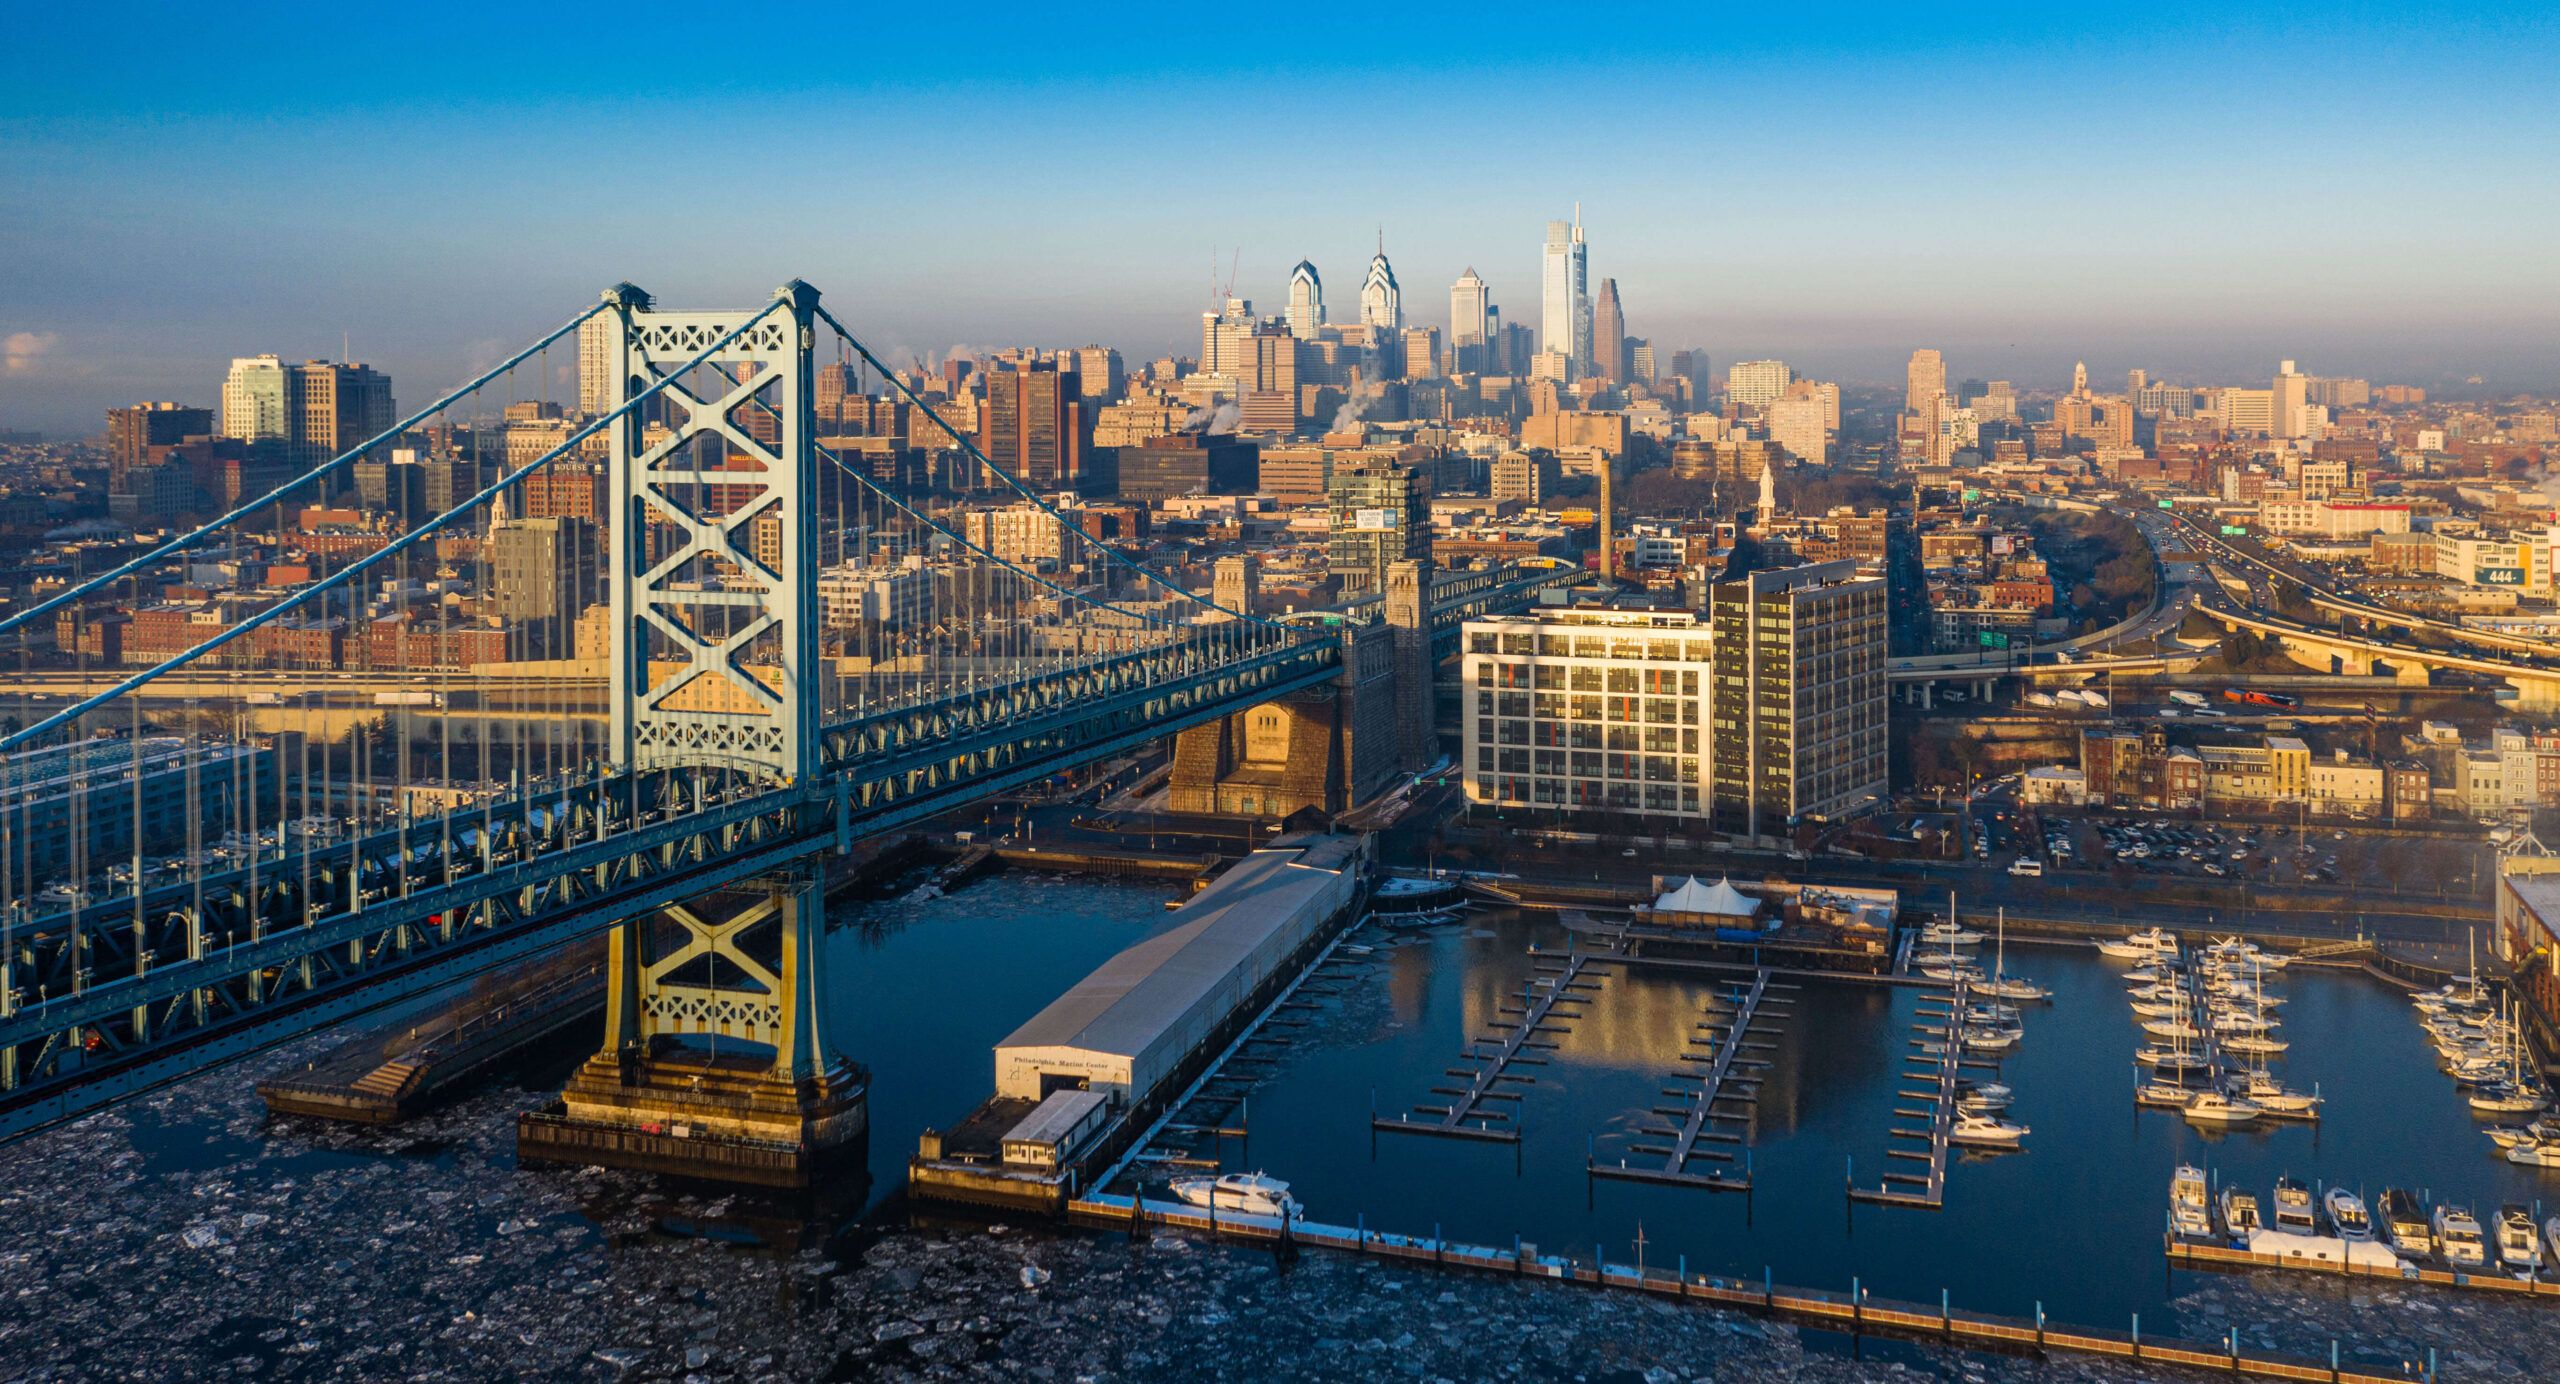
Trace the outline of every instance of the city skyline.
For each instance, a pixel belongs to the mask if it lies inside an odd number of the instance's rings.
[[[1213,282],[1235,265],[1244,297],[1283,303],[1290,265],[1330,266],[1345,302],[1382,224],[1423,325],[1443,325],[1441,291],[1472,265],[1512,322],[1537,325],[1540,227],[1582,201],[1598,277],[1617,279],[1642,336],[1723,360],[1777,356],[1825,377],[1889,383],[1914,345],[1944,348],[1958,374],[2039,382],[2083,357],[2106,376],[2139,364],[2168,377],[2257,376],[2276,360],[2445,387],[2479,374],[2490,392],[2544,386],[2560,368],[2560,273],[2542,230],[2560,210],[2560,118],[2529,97],[2554,21],[2518,7],[2429,15],[2345,6],[2311,22],[2009,12],[1985,16],[1976,40],[1891,11],[1831,25],[1727,15],[1686,54],[1625,36],[1560,62],[1523,39],[1477,36],[1450,52],[1425,16],[1388,19],[1361,56],[1318,61],[1259,117],[1181,124],[1239,80],[1228,66],[1171,71],[1033,20],[976,52],[966,73],[845,77],[822,61],[779,71],[737,36],[688,36],[709,79],[678,100],[642,99],[592,54],[578,14],[428,64],[400,57],[412,20],[330,19],[308,41],[382,47],[364,79],[310,68],[257,23],[168,18],[167,42],[136,54],[75,13],[30,20],[0,111],[0,164],[23,193],[0,226],[16,272],[0,288],[0,425],[84,433],[110,404],[200,392],[233,355],[356,356],[424,387],[458,381],[492,344],[551,326],[625,278],[672,302],[742,302],[798,275],[901,354],[1099,340],[1136,358],[1185,349]],[[707,162],[724,175],[684,198],[718,211],[700,220],[610,213],[654,195],[602,163],[606,130],[667,168]],[[934,40],[921,18],[802,21],[813,54]],[[1429,113],[1408,128],[1427,158],[1378,143],[1357,96],[1391,96]],[[1223,55],[1303,53],[1294,29],[1243,19],[1212,44]],[[1567,97],[1583,121],[1553,129],[1506,114]],[[1244,175],[1272,159],[1304,168],[1283,194]],[[1039,206],[1038,258],[1003,226]],[[1170,174],[1217,195],[1162,198]],[[363,155],[312,163],[314,140]]]

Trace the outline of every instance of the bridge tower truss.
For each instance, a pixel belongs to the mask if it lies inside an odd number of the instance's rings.
[[[784,783],[805,781],[817,770],[819,737],[818,470],[812,360],[818,291],[797,279],[779,289],[764,318],[712,361],[662,390],[663,433],[636,409],[617,417],[610,434],[611,747],[618,766],[630,770],[699,763],[762,770]],[[622,328],[612,335],[618,405],[700,354],[742,320],[739,312],[659,311],[647,294],[624,283],[605,295]]]

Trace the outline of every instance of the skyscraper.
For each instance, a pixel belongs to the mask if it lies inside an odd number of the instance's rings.
[[[1559,353],[1575,363],[1587,363],[1589,355],[1589,315],[1586,248],[1577,202],[1572,223],[1549,221],[1542,262],[1540,350]]]
[[[1086,415],[1079,376],[1072,370],[1061,372],[1051,363],[1037,362],[1018,369],[998,369],[987,374],[987,397],[979,445],[990,461],[1026,484],[1039,487],[1072,486],[1082,478],[1085,468]]]
[[[1605,278],[1591,310],[1590,375],[1613,382],[1622,382],[1627,374],[1625,362],[1626,342],[1625,321],[1614,278]]]
[[[2273,382],[2273,413],[2274,435],[2283,438],[2300,438],[2309,431],[2304,417],[2308,400],[2308,377],[2298,372],[2294,360],[2284,360]]]
[[[1487,339],[1487,326],[1491,306],[1488,287],[1470,266],[1452,286],[1449,343],[1453,348],[1484,344]]]
[[[1925,348],[1913,351],[1907,369],[1906,412],[1915,415],[1925,412],[1932,397],[1947,392],[1947,374],[1943,357],[1939,351]]]
[[[1370,263],[1360,294],[1360,319],[1363,325],[1389,333],[1399,331],[1402,327],[1400,289],[1383,249],[1382,235],[1379,250]]]
[[[581,323],[577,335],[579,396],[579,412],[591,417],[600,416],[619,402],[619,393],[614,386],[613,375],[615,364],[612,355],[615,334],[622,328],[618,312],[606,311],[595,314]]]
[[[1302,340],[1314,340],[1317,329],[1326,324],[1321,281],[1315,266],[1309,260],[1301,260],[1292,271],[1288,292],[1286,315],[1290,333]]]
[[[282,444],[288,435],[290,411],[287,370],[277,355],[269,354],[234,359],[222,387],[222,435],[251,443],[266,441]]]

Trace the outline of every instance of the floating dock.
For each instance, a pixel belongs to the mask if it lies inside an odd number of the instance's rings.
[[[1691,1036],[1689,1045],[1704,1050],[1686,1059],[1709,1063],[1696,1088],[1665,1087],[1663,1095],[1685,1097],[1683,1106],[1655,1107],[1652,1113],[1682,1121],[1677,1127],[1641,1130],[1645,1136],[1672,1138],[1670,1146],[1638,1145],[1630,1152],[1664,1159],[1660,1167],[1591,1164],[1590,1176],[1747,1193],[1752,1185],[1747,1166],[1739,1176],[1727,1176],[1722,1166],[1702,1173],[1689,1170],[1692,1160],[1731,1165],[1735,1156],[1719,1149],[1700,1149],[1701,1142],[1739,1144],[1742,1136],[1707,1126],[1744,1120],[1745,1114],[1716,1108],[1722,1103],[1747,1106],[1756,1101],[1760,1081],[1754,1073],[1767,1069],[1768,1060],[1743,1054],[1774,1049],[1774,1045],[1751,1035],[1770,1031],[1757,1023],[1764,1008],[1772,1010],[1771,1019],[1783,1019],[1793,1001],[1770,996],[1771,989],[1794,990],[1795,986],[1773,984],[1770,970],[1761,968],[1747,990],[1709,999],[1725,1005],[1725,1012],[1698,1024],[1712,1036]],[[1728,1084],[1739,1089],[1727,1095]]]
[[[1504,1005],[1505,1011],[1520,1014],[1519,1021],[1496,1039],[1476,1039],[1462,1055],[1477,1065],[1449,1069],[1447,1075],[1468,1079],[1465,1087],[1433,1087],[1433,1093],[1452,1097],[1448,1105],[1419,1105],[1410,1115],[1391,1120],[1372,1116],[1372,1129],[1514,1143],[1520,1138],[1516,1128],[1496,1128],[1497,1122],[1509,1122],[1508,1113],[1482,1109],[1486,1102],[1517,1101],[1518,1093],[1497,1089],[1502,1082],[1531,1082],[1534,1078],[1509,1072],[1514,1064],[1539,1065],[1545,1059],[1529,1055],[1532,1050],[1553,1050],[1559,1045],[1540,1035],[1565,1031],[1563,1022],[1579,1015],[1587,991],[1600,989],[1600,977],[1584,975],[1595,958],[1573,950],[1560,960],[1541,955],[1535,966],[1540,973],[1525,982],[1521,1005]],[[1481,1050],[1486,1041],[1496,1044],[1490,1053]]]
[[[1853,1201],[1936,1210],[1942,1209],[1960,1076],[1966,1066],[1996,1071],[1998,1065],[1964,1057],[1962,1041],[1963,1013],[1970,996],[1970,987],[1959,979],[1948,993],[1943,1028],[1928,1021],[1941,1016],[1934,1011],[1923,1011],[1913,1025],[1921,1036],[1909,1040],[1918,1052],[1905,1054],[1905,1079],[1927,1082],[1926,1086],[1898,1091],[1899,1098],[1930,1101],[1928,1108],[1896,1106],[1895,1118],[1927,1120],[1926,1128],[1891,1127],[1889,1136],[1921,1147],[1889,1147],[1887,1157],[1926,1163],[1926,1173],[1885,1172],[1874,1189],[1851,1185],[1847,1194]]]
[[[2498,1271],[2469,1272],[2431,1267],[2404,1259],[2376,1244],[2380,1257],[2347,1253],[2286,1252],[2263,1232],[2245,1246],[2217,1238],[2210,1241],[2164,1234],[2164,1250],[2173,1267],[2242,1271],[2261,1268],[2279,1269],[2342,1278],[2362,1278],[2479,1290],[2560,1301],[2560,1279],[2520,1278]],[[2276,1240],[2325,1239],[2333,1246],[2345,1244],[2330,1237],[2279,1235]]]
[[[1689,1274],[1684,1264],[1671,1268],[1597,1262],[1540,1254],[1522,1242],[1504,1248],[1340,1226],[1230,1214],[1213,1215],[1185,1205],[1112,1194],[1092,1194],[1069,1204],[1070,1220],[1108,1230],[1153,1226],[1237,1239],[1376,1256],[1398,1261],[1644,1293],[1661,1298],[1765,1316],[1819,1329],[2003,1352],[2059,1352],[2214,1371],[2240,1376],[2347,1384],[2409,1384],[2406,1372],[2381,1373],[2344,1366],[2336,1346],[2329,1360],[2244,1351],[2236,1333],[2216,1345],[2146,1337],[2137,1329],[2127,1333],[2052,1327],[2040,1309],[2033,1318],[2015,1318],[1877,1299],[1854,1282],[1845,1294],[1779,1286],[1766,1273],[1760,1281]]]

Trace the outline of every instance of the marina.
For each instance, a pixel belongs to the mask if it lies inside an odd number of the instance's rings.
[[[1703,1051],[1683,1054],[1684,1060],[1708,1062],[1695,1087],[1665,1087],[1663,1095],[1683,1098],[1682,1106],[1654,1106],[1652,1114],[1681,1120],[1675,1129],[1654,1128],[1644,1132],[1673,1139],[1669,1146],[1639,1145],[1629,1150],[1632,1157],[1662,1157],[1660,1168],[1639,1167],[1625,1161],[1613,1166],[1593,1163],[1591,1176],[1748,1192],[1750,1183],[1747,1167],[1730,1177],[1720,1165],[1702,1174],[1688,1170],[1693,1159],[1729,1165],[1737,1160],[1732,1152],[1699,1148],[1700,1142],[1738,1144],[1741,1137],[1727,1130],[1707,1128],[1743,1120],[1739,1110],[1718,1110],[1720,1102],[1746,1106],[1756,1099],[1759,1082],[1755,1074],[1769,1065],[1765,1059],[1745,1056],[1747,1052],[1771,1050],[1771,1045],[1750,1035],[1771,1030],[1755,1024],[1764,1008],[1772,1011],[1773,1020],[1783,1018],[1792,1001],[1770,996],[1773,985],[1769,969],[1757,970],[1748,989],[1710,997],[1709,1009],[1723,1011],[1697,1025],[1714,1036],[1688,1040]],[[1728,1096],[1727,1085],[1738,1088]]]
[[[1535,1078],[1511,1073],[1514,1065],[1544,1063],[1534,1052],[1556,1050],[1553,1036],[1563,1033],[1601,983],[1598,974],[1586,974],[1593,958],[1577,949],[1561,957],[1539,956],[1535,975],[1523,985],[1521,1004],[1503,1003],[1503,1014],[1517,1016],[1497,1038],[1472,1042],[1462,1055],[1475,1063],[1473,1067],[1448,1069],[1446,1075],[1467,1077],[1466,1087],[1433,1086],[1433,1093],[1452,1097],[1447,1105],[1417,1105],[1411,1115],[1393,1120],[1373,1118],[1373,1128],[1385,1131],[1516,1142],[1520,1135],[1505,1112],[1484,1109],[1486,1102],[1517,1101],[1518,1093],[1498,1088],[1504,1082],[1528,1083]]]

